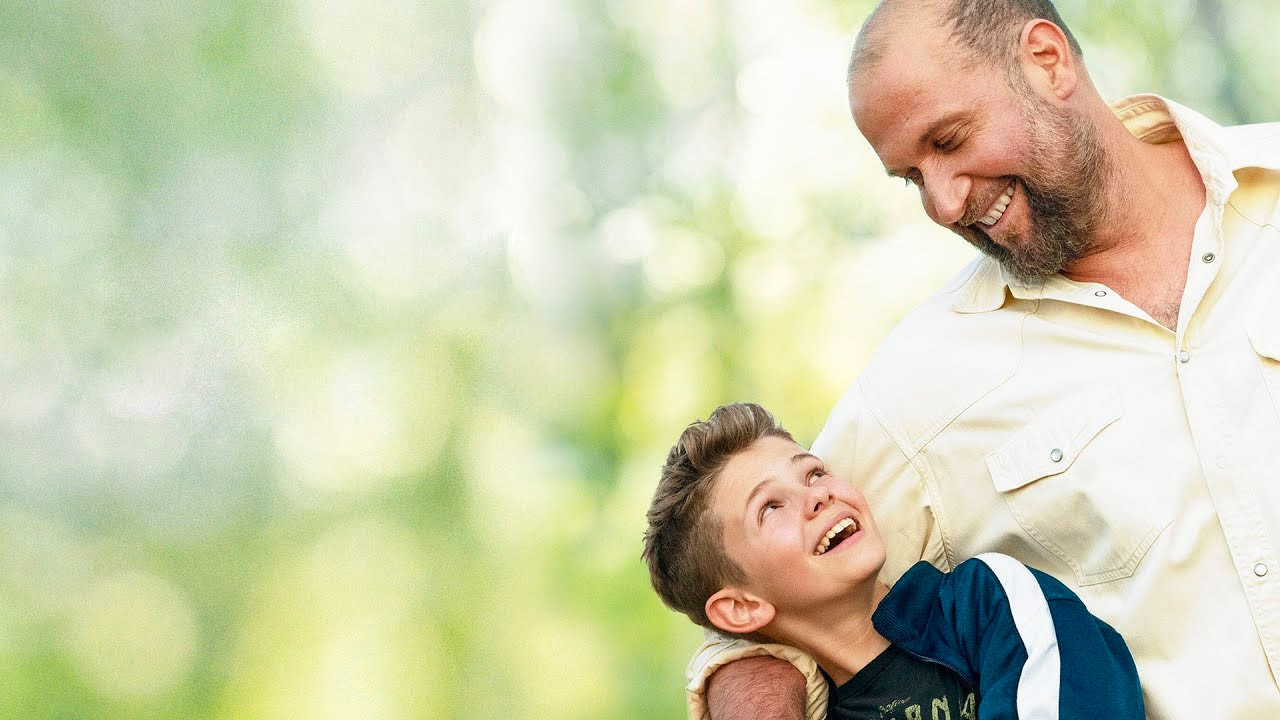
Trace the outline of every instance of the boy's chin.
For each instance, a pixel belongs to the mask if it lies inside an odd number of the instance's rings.
[[[808,625],[819,624],[852,611],[861,605],[859,598],[869,598],[874,596],[874,587],[880,582],[873,576],[856,583],[830,588],[827,592],[803,598],[793,598],[793,602],[777,609],[774,619],[770,626],[787,626],[803,624]],[[767,627],[761,629],[768,631]]]

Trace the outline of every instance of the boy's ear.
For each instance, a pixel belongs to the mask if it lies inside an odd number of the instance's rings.
[[[775,609],[772,604],[757,596],[736,588],[724,588],[712,595],[706,602],[705,611],[712,624],[723,631],[743,635],[754,633],[771,622],[775,615]]]

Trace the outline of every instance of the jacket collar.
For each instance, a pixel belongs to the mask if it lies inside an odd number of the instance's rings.
[[[872,617],[873,625],[887,640],[915,654],[922,654],[926,625],[919,620],[930,617],[946,575],[923,559],[910,567],[881,600]]]

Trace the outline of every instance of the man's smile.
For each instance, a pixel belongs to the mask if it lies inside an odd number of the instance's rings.
[[[965,224],[970,226],[978,224],[988,228],[994,227],[1002,218],[1012,200],[1015,193],[1016,181],[1010,181],[1004,191],[991,202],[982,216]]]

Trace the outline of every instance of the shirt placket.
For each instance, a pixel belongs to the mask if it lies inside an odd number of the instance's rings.
[[[1274,678],[1280,678],[1280,647],[1274,609],[1280,606],[1280,572],[1255,494],[1250,486],[1252,465],[1242,461],[1257,449],[1243,447],[1230,387],[1232,373],[1215,362],[1213,352],[1205,352],[1215,329],[1204,327],[1199,310],[1203,297],[1222,266],[1225,249],[1222,230],[1224,205],[1210,202],[1196,230],[1176,343],[1176,351],[1172,359],[1182,391],[1184,407],[1201,463],[1207,491],[1217,515],[1260,640]]]

